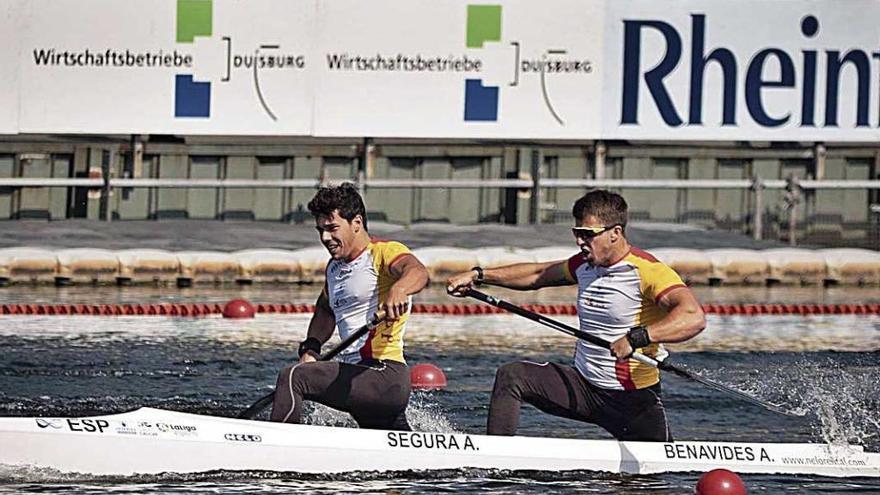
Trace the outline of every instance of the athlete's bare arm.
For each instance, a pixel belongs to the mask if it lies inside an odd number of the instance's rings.
[[[691,339],[702,331],[706,325],[705,315],[700,304],[696,299],[691,290],[685,287],[680,287],[670,291],[658,300],[657,304],[668,312],[665,317],[647,328],[650,341],[658,343],[672,343],[681,342]],[[630,355],[633,351],[625,335],[613,343],[611,351],[613,355],[621,359]]]
[[[567,260],[539,263],[521,263],[483,270],[483,277],[482,284],[493,285],[519,290],[533,290],[550,286],[571,285],[575,282],[567,278],[565,272],[565,264]],[[450,277],[447,282],[447,293],[456,296],[463,296],[464,289],[472,287],[478,276],[477,270],[470,270]]]
[[[386,298],[382,303],[380,308],[386,312],[386,321],[395,321],[406,313],[407,309],[408,297],[419,292],[428,284],[429,276],[426,268],[416,257],[410,254],[404,254],[395,260],[389,268],[390,273],[398,280],[391,287]]]
[[[335,317],[326,294],[322,291],[316,302],[316,307],[308,328],[307,337],[313,337],[320,341],[322,344],[328,341],[332,335],[336,324]],[[300,361],[304,363],[316,361],[320,356],[310,351],[308,351],[300,357]]]

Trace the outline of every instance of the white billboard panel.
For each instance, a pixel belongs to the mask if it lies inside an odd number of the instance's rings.
[[[645,0],[549,0],[545,2],[503,0],[468,3],[446,0],[168,0],[6,0],[0,10],[0,133],[134,133],[406,137],[410,138],[724,140],[795,141],[875,141],[880,139],[880,6],[875,0],[832,1],[767,0],[684,0],[670,3]]]
[[[604,109],[603,136],[615,139],[854,141],[874,141],[880,138],[880,88],[877,83],[880,72],[880,5],[876,1],[854,0],[848,2],[691,0],[676,2],[634,0],[606,2]]]
[[[475,3],[441,0],[378,0],[367,2],[355,0],[318,0],[318,20],[315,136],[423,137],[430,138],[541,138],[586,139],[599,134],[602,61],[602,2],[595,0],[550,0],[546,2],[502,1]]]
[[[19,95],[19,35],[18,26],[24,0],[4,0],[0,5],[0,134],[14,134],[18,132]]]
[[[20,125],[23,132],[96,133],[262,134],[310,134],[312,113],[308,69],[310,41],[313,37],[315,4],[306,1],[250,0],[160,0],[148,2],[133,0],[27,0],[21,44],[22,109]]]

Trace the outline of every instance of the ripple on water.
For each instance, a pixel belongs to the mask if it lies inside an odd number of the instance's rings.
[[[310,315],[261,316],[247,322],[218,319],[59,317],[4,317],[0,335],[0,414],[23,416],[71,416],[107,414],[145,406],[233,417],[272,388],[277,370],[292,359],[296,341],[303,336]],[[772,401],[809,411],[808,418],[783,417],[671,375],[664,378],[664,400],[676,438],[710,440],[859,442],[877,451],[880,407],[874,394],[880,375],[880,334],[876,317],[710,317],[709,328],[693,342],[674,347],[673,359],[711,378]],[[491,493],[691,493],[696,474],[632,477],[582,472],[561,474],[460,470],[437,473],[361,473],[348,476],[313,477],[287,473],[220,472],[205,475],[116,478],[73,477],[49,472],[4,472],[0,471],[0,492],[69,491],[78,493],[133,492],[139,493],[288,492],[292,493],[485,491]],[[523,358],[570,362],[574,341],[570,337],[510,315],[451,318],[447,316],[419,315],[408,329],[407,351],[411,362],[433,362],[442,366],[450,382],[446,391],[414,394],[407,417],[417,430],[483,432],[494,370],[503,363]],[[775,493],[780,491],[830,493],[843,489],[868,493],[878,485],[858,480],[839,481],[791,476],[748,476],[745,481],[758,492]],[[523,408],[520,432],[527,435],[607,438],[599,429],[541,413],[530,407]],[[313,405],[307,412],[308,423],[353,426],[350,416]],[[574,317],[560,319],[576,325]]]

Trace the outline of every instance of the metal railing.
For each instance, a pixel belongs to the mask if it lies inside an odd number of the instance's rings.
[[[759,178],[753,179],[708,180],[698,179],[571,179],[536,178],[532,179],[482,179],[478,180],[442,179],[365,179],[358,184],[366,188],[388,189],[415,188],[499,189],[564,188],[690,189],[786,189],[794,182],[802,189],[880,189],[880,180],[819,180],[785,179],[767,180]],[[91,178],[0,178],[0,187],[59,187],[118,188],[262,188],[275,189],[298,188],[315,189],[325,184],[335,184],[346,181],[357,182],[356,178],[340,180],[296,179],[263,180],[257,179],[171,179]]]
[[[758,177],[751,179],[573,179],[545,178],[536,175],[530,178],[465,180],[455,179],[367,179],[361,175],[348,180],[354,182],[362,189],[424,189],[433,188],[456,189],[514,189],[531,191],[532,210],[537,211],[542,205],[542,189],[579,189],[600,188],[619,189],[732,190],[750,191],[753,195],[751,229],[754,240],[761,240],[763,229],[763,215],[755,213],[764,211],[763,191],[768,190],[785,190],[784,209],[790,212],[802,201],[804,191],[825,189],[880,190],[880,181],[870,180],[801,180],[796,177],[768,180]],[[257,179],[149,179],[115,178],[106,176],[102,178],[0,178],[0,187],[81,187],[101,190],[103,220],[111,220],[110,208],[106,207],[107,199],[114,188],[167,188],[252,189],[315,189],[325,184],[339,183],[345,180],[293,179],[265,180]],[[789,213],[788,232],[789,243],[794,244],[797,227],[796,215]],[[534,215],[531,220],[540,224],[540,215]]]

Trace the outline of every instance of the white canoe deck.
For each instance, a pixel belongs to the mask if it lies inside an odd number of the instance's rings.
[[[87,418],[0,418],[0,465],[45,468],[66,472],[105,475],[157,474],[164,472],[189,473],[216,470],[262,470],[286,472],[323,473],[471,468],[556,471],[583,470],[639,474],[671,472],[702,472],[721,467],[740,473],[780,473],[820,475],[838,477],[880,477],[880,454],[864,452],[860,446],[832,446],[820,444],[697,442],[654,443],[524,437],[503,437],[467,434],[404,432],[282,424],[206,416],[146,408],[127,413]]]

